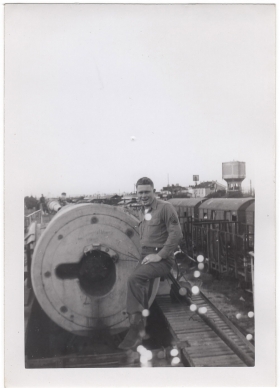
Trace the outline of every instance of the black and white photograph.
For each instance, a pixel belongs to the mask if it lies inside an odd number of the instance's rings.
[[[275,386],[275,141],[276,10],[273,4],[45,4],[5,4],[5,12],[5,276],[5,386],[215,386]]]

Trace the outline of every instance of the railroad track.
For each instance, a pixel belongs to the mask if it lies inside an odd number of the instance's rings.
[[[169,295],[160,295],[156,297],[156,302],[162,313],[176,342],[186,344],[181,350],[182,360],[185,366],[196,367],[239,367],[254,366],[254,347],[243,335],[209,300],[201,291],[198,295],[192,295],[192,303],[197,307],[196,311],[191,311],[189,306],[183,299],[174,304]]]

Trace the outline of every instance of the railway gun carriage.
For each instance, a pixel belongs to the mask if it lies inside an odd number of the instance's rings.
[[[61,209],[49,224],[36,245],[32,261],[31,274],[33,290],[40,305],[50,319],[63,328],[77,335],[87,336],[104,329],[113,334],[123,331],[129,326],[128,317],[126,313],[126,284],[129,276],[138,263],[140,256],[140,242],[138,228],[138,220],[118,207],[96,204],[82,204],[65,207]],[[155,292],[151,291],[149,305],[155,296]],[[156,281],[154,287],[159,286]]]

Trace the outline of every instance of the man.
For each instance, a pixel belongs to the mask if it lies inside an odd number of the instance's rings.
[[[139,228],[140,232],[141,254],[141,260],[136,268],[128,279],[127,290],[127,313],[129,314],[130,328],[125,338],[119,346],[119,348],[128,350],[137,347],[142,341],[141,334],[144,330],[144,320],[142,315],[142,311],[147,308],[148,292],[154,279],[160,277],[166,276],[169,272],[173,265],[173,254],[183,236],[176,211],[172,205],[168,202],[156,199],[154,191],[154,185],[150,178],[145,177],[138,180],[136,185],[138,197],[142,206],[140,213],[140,221]]]
[[[48,214],[48,209],[47,209],[45,197],[43,195],[42,193],[39,201],[40,203],[40,207],[43,213],[44,214]]]

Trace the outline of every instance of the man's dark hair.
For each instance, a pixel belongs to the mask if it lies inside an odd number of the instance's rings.
[[[136,186],[137,188],[140,185],[151,185],[154,189],[154,184],[152,180],[151,179],[147,177],[142,177],[144,178],[141,178],[137,181]]]

